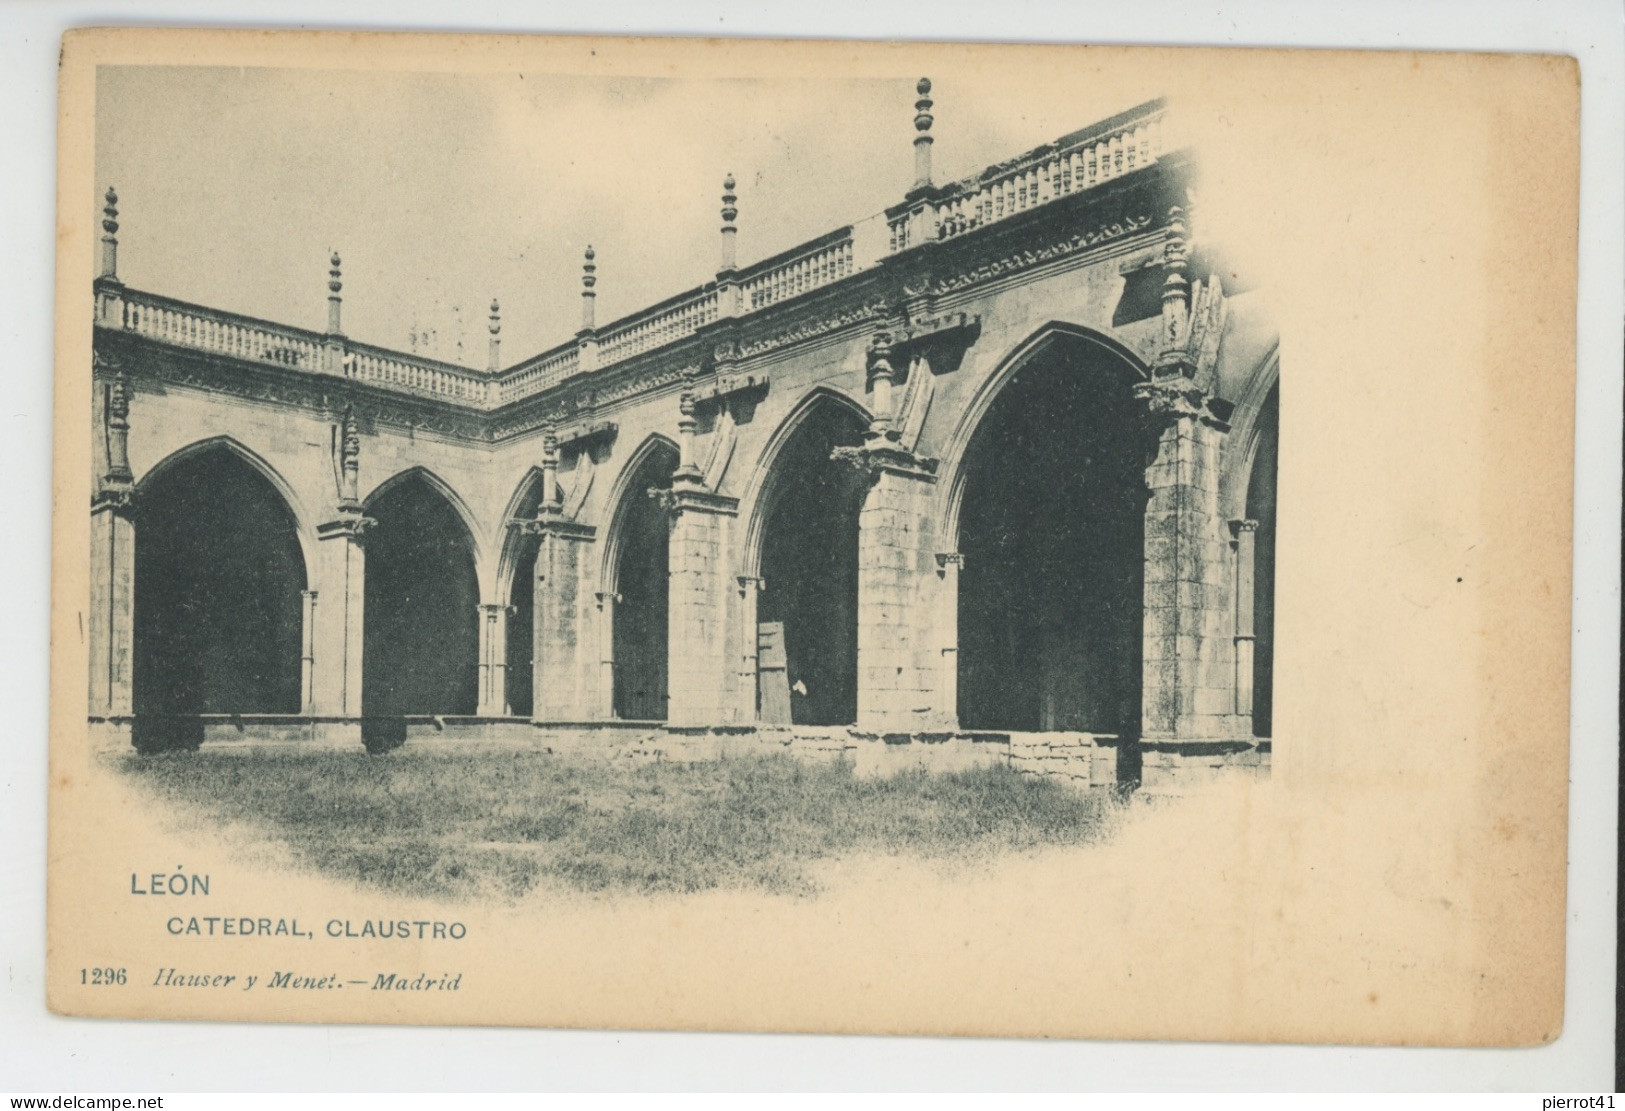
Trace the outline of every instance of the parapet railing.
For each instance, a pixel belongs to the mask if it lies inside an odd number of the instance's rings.
[[[618,361],[691,335],[718,317],[718,301],[715,289],[708,287],[688,292],[637,315],[612,324],[597,337],[600,362]]]
[[[346,377],[482,406],[487,402],[487,386],[491,376],[446,363],[345,340],[342,364]]]
[[[481,405],[486,403],[490,376],[451,364],[293,327],[251,318],[142,291],[121,288],[118,299],[118,319],[121,329],[165,343],[249,361],[315,372],[330,373],[399,390]]]
[[[851,228],[843,228],[748,269],[740,283],[745,311],[753,311],[833,283],[853,273],[857,269]]]
[[[125,289],[122,296],[120,328],[165,343],[202,350],[246,360],[309,370],[322,370],[324,359],[324,337],[317,333],[242,316],[157,295]]]
[[[497,373],[472,369],[119,287],[117,316],[101,312],[98,319],[155,340],[262,363],[341,375],[388,388],[447,399],[482,408],[495,408],[541,393],[577,375],[592,373],[688,337],[725,315],[748,315],[840,281],[877,264],[882,258],[931,242],[953,239],[1149,166],[1163,156],[1168,140],[1163,102],[1153,101],[940,189],[922,189],[905,204],[803,244],[574,339]]]
[[[523,362],[504,372],[497,380],[497,405],[507,404],[546,390],[579,372],[580,353],[576,342],[572,340],[565,346],[550,350]]]
[[[924,226],[907,212],[890,219],[889,249],[895,253],[931,237],[940,240],[953,238],[1067,195],[1089,189],[1153,163],[1162,156],[1164,111],[1160,107],[1144,114],[1135,114],[1102,133],[1091,129],[1040,148],[1009,163],[984,170],[980,175],[945,187],[945,195],[930,206]]]

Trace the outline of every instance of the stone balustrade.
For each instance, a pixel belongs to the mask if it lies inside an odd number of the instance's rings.
[[[117,286],[117,310],[98,321],[164,343],[308,371],[340,374],[387,389],[440,398],[483,410],[502,407],[546,391],[577,375],[599,373],[620,362],[693,336],[725,315],[753,313],[834,284],[871,267],[884,258],[930,242],[954,239],[1149,166],[1165,154],[1165,109],[1162,101],[1153,101],[945,187],[918,184],[905,204],[798,246],[602,328],[586,327],[581,336],[504,370],[476,370],[328,335],[245,317]],[[726,278],[730,305],[736,288],[739,308],[723,311],[719,289]],[[583,341],[592,357],[583,359]]]
[[[749,270],[741,282],[747,311],[753,311],[828,285],[855,272],[853,242],[850,228],[845,228],[769,260]]]
[[[713,287],[686,293],[660,306],[613,324],[599,332],[600,363],[617,361],[692,335],[701,327],[715,320],[718,314],[717,294]]]
[[[250,361],[316,371],[322,367],[324,338],[317,333],[237,315],[152,294],[124,290],[119,324],[123,329],[163,343],[192,348]]]

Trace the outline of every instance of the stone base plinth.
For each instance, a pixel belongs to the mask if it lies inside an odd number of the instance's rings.
[[[1263,777],[1270,773],[1271,747],[1269,740],[1163,741],[1148,738],[1137,745],[1140,765],[1138,790],[1146,794],[1188,794],[1239,776]]]

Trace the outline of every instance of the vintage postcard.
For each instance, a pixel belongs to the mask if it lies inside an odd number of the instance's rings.
[[[1562,1030],[1579,71],[1564,57],[116,29],[70,33],[61,60],[48,1002],[60,1014],[146,1018],[1458,1045],[1545,1043]]]

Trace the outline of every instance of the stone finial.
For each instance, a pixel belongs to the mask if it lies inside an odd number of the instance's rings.
[[[870,344],[870,372],[873,395],[873,417],[869,431],[869,440],[874,441],[896,438],[892,428],[892,389],[896,374],[891,362],[892,348],[892,336],[888,331],[876,332]]]
[[[335,251],[331,254],[328,287],[329,292],[328,301],[329,310],[328,319],[328,333],[332,335],[342,334],[341,317],[342,267],[340,255]]]
[[[689,367],[683,371],[683,387],[679,396],[679,411],[678,430],[679,464],[674,475],[674,481],[680,484],[692,485],[703,483],[703,478],[695,459],[694,443],[697,426],[696,411],[697,405],[696,368]]]
[[[934,118],[931,112],[933,102],[930,96],[932,85],[929,78],[921,77],[916,87],[919,98],[916,102],[916,115],[914,119],[917,134],[914,140],[916,179],[914,185],[915,189],[929,188],[932,183],[931,150],[933,139],[930,133]]]
[[[500,370],[500,308],[498,300],[493,298],[490,307],[488,330],[490,335],[488,349],[488,369],[493,372]]]
[[[352,407],[346,405],[341,418],[341,446],[340,455],[343,480],[342,498],[345,505],[359,506],[359,461],[361,445],[358,424]]]
[[[1163,315],[1163,352],[1171,351],[1183,345],[1189,302],[1190,289],[1186,274],[1188,259],[1188,248],[1184,210],[1176,205],[1169,209],[1167,236],[1164,247],[1164,266],[1166,273],[1162,293]]]
[[[108,468],[104,478],[107,483],[115,485],[129,482],[132,477],[128,454],[129,408],[129,383],[124,367],[120,365],[108,387],[107,398],[106,423],[107,427]]]
[[[721,216],[721,272],[727,272],[736,269],[736,251],[735,242],[737,231],[735,224],[738,213],[736,203],[738,198],[735,192],[736,181],[730,172],[725,178],[723,185]]]
[[[595,327],[595,297],[596,273],[595,252],[590,243],[586,248],[584,255],[582,283],[583,287],[582,296],[583,300],[582,321],[582,329],[590,331]]]
[[[557,507],[561,501],[557,478],[557,469],[559,458],[559,442],[555,425],[550,421],[544,426],[542,440],[542,506],[544,513]]]
[[[102,225],[103,233],[100,277],[110,279],[116,279],[117,262],[118,198],[115,189],[110,186],[105,193]]]

